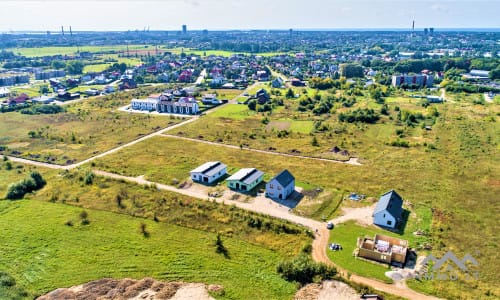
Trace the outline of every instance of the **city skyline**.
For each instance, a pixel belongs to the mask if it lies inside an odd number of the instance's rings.
[[[188,30],[211,30],[286,29],[290,28],[300,30],[329,29],[334,30],[361,29],[410,29],[414,19],[416,29],[427,28],[500,28],[500,22],[495,13],[500,10],[500,1],[481,1],[459,0],[421,1],[414,3],[405,3],[393,0],[367,1],[348,1],[334,0],[330,1],[312,0],[307,2],[308,15],[304,15],[304,2],[294,0],[288,1],[279,0],[268,3],[264,0],[256,0],[251,2],[236,0],[231,1],[227,0],[159,0],[135,1],[131,0],[75,1],[48,0],[44,1],[16,1],[6,0],[0,2],[0,32],[19,31],[60,31],[63,25],[68,31],[70,25],[74,31],[95,31],[157,30],[180,31],[182,25],[186,24]]]

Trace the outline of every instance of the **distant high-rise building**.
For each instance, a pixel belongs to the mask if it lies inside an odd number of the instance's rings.
[[[434,28],[432,27],[430,28],[429,29],[431,36],[434,32]]]
[[[187,25],[182,25],[182,33],[185,34],[187,33]]]
[[[293,33],[293,29],[290,28],[289,31],[289,36],[292,37]]]

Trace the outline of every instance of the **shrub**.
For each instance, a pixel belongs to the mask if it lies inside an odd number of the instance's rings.
[[[222,240],[221,235],[219,232],[216,237],[215,245],[216,249],[215,248],[216,253],[223,254],[226,258],[230,257],[228,255],[228,251],[226,247],[224,245]]]
[[[81,224],[83,225],[87,225],[91,222],[88,219],[88,213],[84,210],[80,212],[79,216],[81,220]]]
[[[331,279],[336,273],[336,269],[325,264],[321,263],[317,263],[312,260],[310,256],[305,253],[301,253],[291,261],[282,261],[277,267],[277,271],[285,280],[297,282],[303,285],[309,283],[316,281],[319,281],[327,279]]]
[[[147,224],[143,222],[141,222],[139,228],[140,228],[140,232],[142,233],[144,237],[149,237],[150,233],[147,230]]]
[[[89,185],[93,183],[94,175],[95,174],[91,171],[87,171],[84,178],[84,183],[87,185]]]
[[[36,187],[36,189],[39,189],[45,186],[46,182],[43,178],[40,173],[36,171],[33,171],[30,173],[30,177],[34,180]]]
[[[23,198],[25,194],[42,188],[46,183],[46,182],[38,172],[34,171],[30,173],[30,176],[16,183],[11,184],[8,188],[6,199],[19,199]]]

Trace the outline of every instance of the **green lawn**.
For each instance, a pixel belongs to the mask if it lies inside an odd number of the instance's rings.
[[[356,242],[358,237],[368,236],[373,238],[376,233],[382,234],[390,236],[400,237],[396,235],[380,229],[370,228],[360,226],[350,222],[343,224],[339,224],[331,231],[330,236],[329,243],[334,243],[341,244],[344,250],[334,251],[327,249],[327,255],[334,263],[343,268],[348,270],[350,273],[377,279],[389,283],[393,281],[383,274],[391,269],[389,267],[381,264],[373,263],[354,257],[353,253],[356,248]]]
[[[103,71],[107,69],[111,64],[105,63],[101,63],[103,64],[98,64],[86,65],[83,70],[83,73],[89,73],[94,72],[98,73]]]
[[[2,242],[0,246],[0,268],[13,276],[17,282],[35,296],[60,287],[66,287],[105,277],[120,278],[141,278],[150,276],[160,280],[170,281],[179,280],[223,285],[226,293],[221,299],[247,299],[254,298],[277,299],[290,299],[295,291],[295,285],[285,281],[275,272],[276,265],[280,258],[278,254],[265,248],[235,239],[224,237],[224,244],[229,252],[229,259],[215,252],[214,248],[215,234],[173,225],[95,210],[87,210],[90,225],[80,225],[79,214],[83,209],[60,204],[27,200],[23,201],[0,201],[0,226],[2,233]],[[145,223],[149,236],[145,237],[139,229],[141,223]],[[69,220],[73,220],[74,226],[64,225]]]

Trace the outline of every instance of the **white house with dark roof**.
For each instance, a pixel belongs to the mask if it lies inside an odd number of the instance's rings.
[[[198,167],[190,172],[191,178],[194,181],[207,184],[210,184],[216,181],[222,177],[227,173],[227,166],[219,161],[215,161],[213,162],[208,162]]]
[[[247,192],[255,188],[258,184],[262,182],[264,173],[261,171],[254,168],[243,168],[228,178],[226,180],[229,188],[242,191]]]
[[[293,175],[289,171],[285,169],[277,175],[266,184],[266,196],[273,199],[277,199],[282,200],[286,199],[294,192],[295,188],[295,179]]]
[[[374,211],[373,216],[373,223],[380,226],[392,228],[395,228],[400,221],[401,221],[403,209],[402,210],[403,200],[402,198],[396,191],[392,190],[381,196]]]

